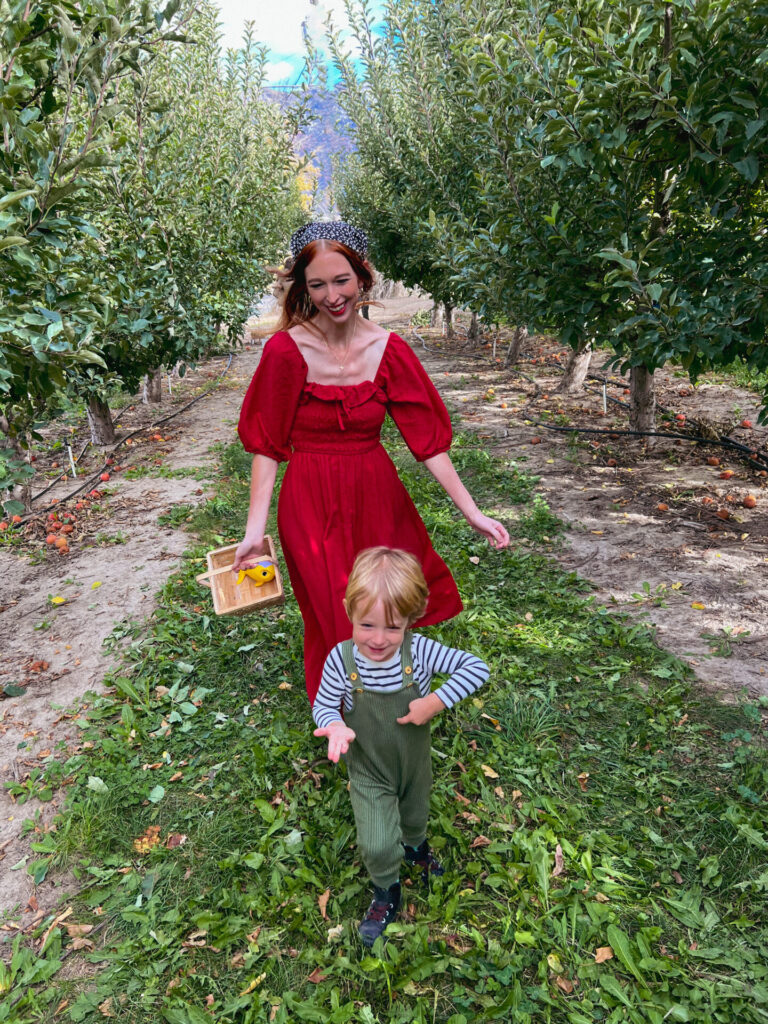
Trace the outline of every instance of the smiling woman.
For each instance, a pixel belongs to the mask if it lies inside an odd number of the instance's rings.
[[[371,269],[366,261],[367,241],[363,232],[343,222],[322,222],[304,226],[292,239],[293,265],[280,330],[266,343],[262,359],[247,392],[240,417],[239,434],[246,449],[254,454],[249,511],[244,539],[238,547],[233,570],[246,568],[259,558],[278,462],[289,461],[278,500],[278,526],[286,562],[305,625],[305,668],[308,696],[314,702],[325,658],[334,645],[349,637],[351,628],[343,603],[348,574],[360,550],[381,545],[409,550],[419,561],[429,586],[429,603],[416,625],[430,625],[455,616],[463,607],[453,578],[431,543],[425,527],[380,440],[381,425],[389,412],[415,458],[425,464],[473,528],[487,538],[493,548],[505,548],[510,538],[502,525],[482,514],[459,478],[450,460],[451,422],[443,402],[408,343],[358,315],[361,295],[372,285]]]

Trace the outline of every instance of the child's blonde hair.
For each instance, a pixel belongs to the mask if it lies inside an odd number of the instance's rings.
[[[403,550],[379,546],[361,551],[356,558],[348,580],[345,598],[345,606],[350,619],[365,616],[377,601],[381,600],[389,623],[393,623],[396,616],[405,619],[408,625],[420,618],[425,612],[428,599],[428,587],[418,560],[411,554]]]

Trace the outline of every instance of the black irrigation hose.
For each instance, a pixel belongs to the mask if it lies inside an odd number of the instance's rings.
[[[622,436],[659,437],[688,441],[693,443],[714,445],[735,451],[748,457],[744,460],[759,470],[768,471],[768,457],[765,461],[755,451],[753,447],[746,446],[727,437],[711,438],[699,435],[683,434],[661,431],[640,431],[605,428],[559,427],[540,420],[529,419],[533,424],[555,432],[601,434]],[[536,390],[534,395],[525,404],[530,405],[537,397],[541,390],[535,379],[519,370],[510,367],[510,372],[530,382]],[[610,398],[614,402],[626,408],[627,404],[618,399]],[[590,375],[590,379],[603,379],[594,375]],[[594,393],[593,389],[586,388]]]
[[[428,347],[424,338],[419,334],[417,330],[412,327],[411,326],[410,331],[413,336],[420,341],[423,347],[426,351],[430,351],[429,347]]]
[[[693,443],[715,445],[735,452],[746,457],[744,461],[762,471],[768,471],[768,457],[764,458],[756,453],[754,447],[749,447],[722,435],[716,438],[706,437],[699,435],[683,434],[661,431],[639,431],[598,428],[558,427],[540,420],[529,420],[533,424],[555,432],[599,434],[624,436],[670,438],[677,440],[684,440]],[[534,377],[512,367],[508,371],[528,381],[535,388],[534,395],[524,403],[529,405],[536,400],[542,389]],[[612,381],[596,374],[590,374],[588,378],[622,387],[626,386],[624,382]],[[606,396],[608,400],[625,408],[628,404],[610,396]],[[483,359],[482,353],[465,353],[465,356],[471,356],[476,359]],[[549,364],[550,368],[565,372],[562,367]],[[425,347],[424,340],[411,328]],[[587,391],[595,391],[583,385]]]
[[[612,430],[605,428],[608,433],[621,434],[627,433],[642,436],[675,437],[697,443],[707,443],[730,449],[747,456],[746,461],[759,469],[768,471],[768,456],[764,462],[762,455],[756,452],[754,447],[747,446],[724,435],[720,435],[716,438],[709,438],[694,434],[676,434],[660,432],[644,432]],[[629,404],[606,394],[606,399],[623,408],[629,408]],[[624,386],[623,384],[603,379],[605,383],[610,383],[616,386]],[[595,394],[602,393],[584,385],[585,389]],[[589,379],[602,380],[597,375],[589,375]],[[667,407],[659,406],[664,412],[672,412]],[[599,432],[595,430],[587,431],[585,427],[583,432]],[[692,417],[690,421],[694,423],[698,422]]]
[[[729,444],[727,439],[723,440],[716,440],[699,436],[660,431],[641,431],[604,428],[563,427],[555,426],[538,420],[530,420],[529,422],[553,431],[568,433],[603,434],[619,436],[628,436],[668,438],[684,440],[692,443],[716,445],[727,447],[735,446],[735,443]],[[746,460],[762,470],[768,470],[768,461],[764,465],[759,459],[750,458]],[[737,446],[746,451],[752,451],[742,446]]]
[[[171,414],[153,422],[147,426],[140,427],[125,436],[111,449],[110,457],[115,452],[131,438],[144,431],[155,428],[179,415],[213,392],[221,379],[228,371],[234,357],[234,352],[230,352],[227,364],[210,388]],[[60,500],[63,504],[80,493],[96,481],[97,477],[109,467],[106,463],[92,474],[76,489]],[[30,499],[30,503],[36,501],[60,481],[57,479],[36,495]],[[31,513],[24,518],[25,522],[43,513]],[[89,440],[83,449],[81,456],[91,442]]]
[[[54,487],[61,481],[61,476],[57,476],[51,483],[36,495],[31,498],[30,502],[36,501]],[[74,459],[75,463],[80,461],[88,447],[92,444],[90,440],[85,443],[79,455]]]

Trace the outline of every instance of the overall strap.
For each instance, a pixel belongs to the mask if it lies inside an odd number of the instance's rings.
[[[359,689],[359,674],[357,666],[354,659],[353,650],[353,641],[350,639],[345,641],[341,645],[341,653],[346,676],[353,689]]]
[[[404,686],[408,686],[413,684],[413,670],[411,646],[412,646],[412,634],[410,630],[405,630],[404,637],[401,649],[401,663]]]

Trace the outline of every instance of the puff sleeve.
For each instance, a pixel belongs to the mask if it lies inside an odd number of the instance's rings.
[[[387,396],[387,409],[415,458],[420,462],[449,450],[451,444],[452,432],[449,414],[439,394],[418,358],[407,343],[394,333],[389,340],[381,370],[382,383]]]
[[[295,415],[306,377],[306,365],[296,345],[287,333],[279,332],[267,341],[258,366],[245,395],[238,424],[238,434],[245,449],[251,453],[264,455],[279,462],[289,460],[291,453],[290,435]]]

